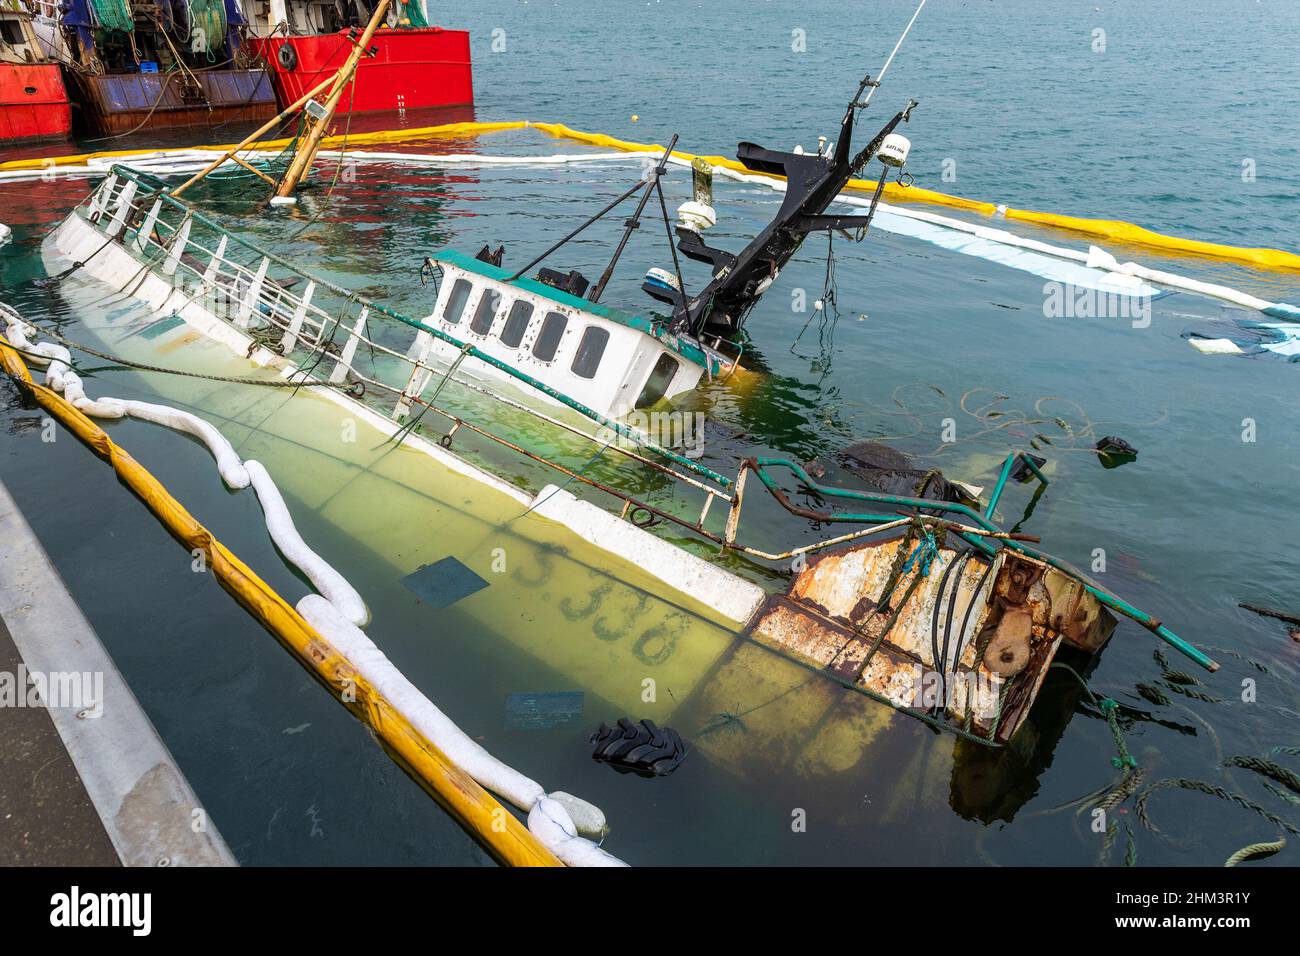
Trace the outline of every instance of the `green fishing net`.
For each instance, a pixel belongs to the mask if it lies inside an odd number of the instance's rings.
[[[133,17],[127,0],[90,0],[96,24],[103,29],[118,32],[129,33],[134,31]]]
[[[191,51],[215,56],[224,46],[228,26],[224,0],[188,0],[190,36],[189,41]]]
[[[409,20],[409,26],[413,28],[421,28],[428,27],[429,23],[425,17],[422,3],[418,0],[410,0],[410,2],[403,2],[403,0],[395,0],[399,8],[402,17]]]

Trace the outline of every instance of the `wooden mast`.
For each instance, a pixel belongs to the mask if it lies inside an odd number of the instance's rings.
[[[310,98],[326,89],[333,81],[332,77],[323,81],[303,95],[296,101],[238,144],[225,151],[213,162],[171,192],[173,196],[178,195],[190,186],[204,178],[211,172],[230,159],[240,162],[236,154],[254,145],[258,139],[286,118],[301,108]]]
[[[359,42],[355,44],[344,64],[334,76],[324,80],[302,95],[297,100],[235,146],[225,151],[214,161],[173,191],[172,196],[178,195],[229,160],[251,169],[237,154],[255,144],[256,140],[294,113],[301,109],[314,97],[326,89],[330,90],[325,103],[325,115],[319,120],[307,113],[307,131],[304,140],[284,176],[278,184],[257,170],[252,170],[276,188],[276,197],[289,197],[310,167],[347,84],[351,81],[361,57],[389,8],[391,0],[381,0]]]
[[[306,133],[301,144],[278,186],[274,198],[283,200],[289,199],[299,183],[309,170],[346,87],[352,79],[360,59],[380,24],[386,16],[390,5],[390,0],[380,0],[360,40],[353,47],[346,62],[335,76],[334,83],[324,105],[324,115],[318,119],[309,112],[306,116]]]

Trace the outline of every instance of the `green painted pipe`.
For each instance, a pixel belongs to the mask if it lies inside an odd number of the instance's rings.
[[[995,508],[1002,494],[1012,468],[1017,459],[1023,460],[1032,472],[1044,486],[1051,483],[1028,454],[1018,450],[1007,457],[986,509],[985,516],[991,519],[994,513]]]
[[[1007,456],[984,513],[987,518],[992,519],[997,504],[1002,494],[1016,457],[1014,453]]]
[[[1019,452],[1018,456],[1024,460],[1026,464],[1030,469],[1038,478],[1044,486],[1049,485],[1050,481],[1035,462],[1031,456],[1024,452]]]
[[[819,486],[800,465],[783,458],[756,458],[760,467],[769,465],[785,467],[792,471],[799,479],[821,494],[837,497],[949,512],[964,515],[985,530],[1000,532],[1000,528],[965,504],[902,496],[854,491]],[[896,514],[887,520],[896,520]]]
[[[1211,672],[1218,670],[1220,665],[1194,646],[1185,641],[1151,616],[1111,593],[1089,582],[1082,573],[1065,562],[1013,540],[998,538],[1000,544],[1048,564],[1080,583],[1102,603],[1141,624],[1169,645]],[[776,484],[763,473],[761,465],[786,466],[806,484],[817,492],[828,496],[900,504],[912,507],[921,507],[965,514],[986,530],[1001,531],[996,525],[964,505],[898,496],[873,494],[819,486],[800,466],[786,459],[776,458],[758,458],[759,474],[767,487],[774,488]],[[987,541],[975,535],[962,535],[963,539],[989,554],[995,553]],[[1030,460],[1031,467],[1036,474],[1041,474]],[[861,520],[872,521],[872,516],[862,516]],[[883,520],[895,520],[895,515]]]

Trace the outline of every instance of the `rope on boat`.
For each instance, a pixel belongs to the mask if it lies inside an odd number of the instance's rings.
[[[932,562],[937,559],[942,562],[934,535],[929,527],[921,527],[922,536],[904,564],[900,575],[905,575],[915,567],[920,577],[928,577]]]
[[[604,814],[596,806],[559,790],[549,794],[540,785],[491,755],[450,720],[392,664],[360,628],[370,619],[363,599],[341,574],[316,554],[299,535],[283,499],[265,467],[253,460],[242,461],[219,430],[196,415],[166,406],[108,397],[92,400],[86,396],[81,378],[72,370],[68,348],[48,342],[35,343],[37,329],[6,304],[0,303],[0,318],[6,319],[6,339],[0,339],[0,351],[25,371],[18,352],[40,357],[47,365],[44,382],[51,393],[63,392],[62,402],[84,415],[107,418],[135,417],[191,434],[204,442],[215,459],[224,482],[233,490],[253,486],[264,512],[270,537],[287,560],[304,573],[320,593],[300,599],[296,609],[303,620],[343,655],[344,662],[356,671],[424,737],[481,785],[503,797],[528,814],[528,830],[561,861],[572,866],[623,866],[621,862],[586,836],[602,838],[607,830]],[[31,387],[30,375],[25,380],[6,362],[6,372]],[[241,591],[237,596],[248,607],[248,599]],[[105,434],[104,441],[110,449],[115,448]]]

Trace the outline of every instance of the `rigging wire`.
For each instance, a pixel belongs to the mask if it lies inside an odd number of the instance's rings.
[[[862,105],[864,109],[869,104],[873,94],[883,80],[895,56],[909,33],[925,4],[927,0],[921,0],[910,20],[885,62],[876,78],[874,85],[869,88],[867,95]]]

